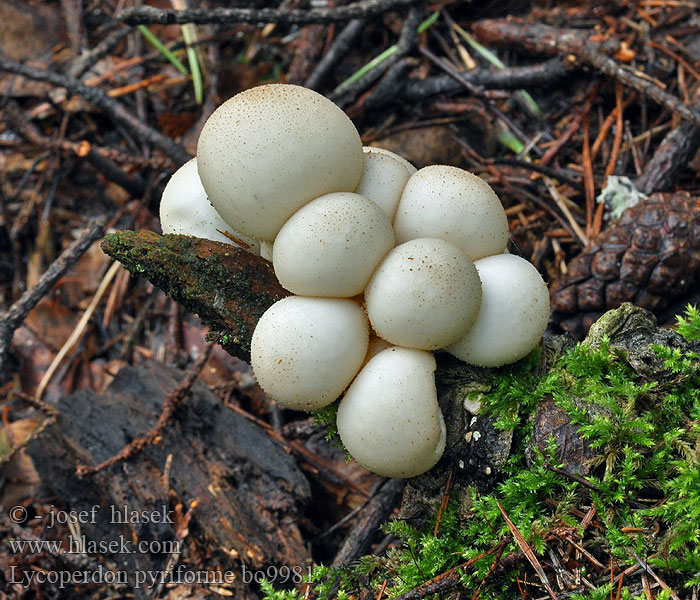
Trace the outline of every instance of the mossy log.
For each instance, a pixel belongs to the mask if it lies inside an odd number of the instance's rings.
[[[148,230],[139,232],[127,231],[107,235],[102,244],[103,251],[121,263],[133,274],[143,276],[201,319],[211,329],[210,338],[216,340],[229,353],[243,360],[249,361],[252,332],[258,320],[271,305],[289,294],[279,283],[269,262],[238,247],[209,240],[173,234],[161,236]]]

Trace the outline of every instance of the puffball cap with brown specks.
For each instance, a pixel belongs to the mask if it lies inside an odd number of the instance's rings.
[[[416,172],[416,168],[403,158],[385,149],[374,147],[363,147],[364,165],[362,175],[355,192],[368,198],[380,206],[392,221],[407,180]]]
[[[313,199],[331,192],[354,190],[360,178],[363,166],[362,142],[351,120],[337,105],[318,93],[300,86],[279,84],[267,84],[241,92],[223,103],[207,120],[200,135],[197,152],[199,174],[211,202],[226,222],[239,232],[258,239],[273,240],[284,223],[294,212]]]
[[[255,254],[259,254],[259,241],[241,235],[232,229],[222,218],[210,202],[200,180],[197,169],[197,159],[193,158],[178,169],[169,180],[162,194],[160,205],[160,216],[161,228],[164,234],[170,233],[193,236],[243,247]],[[242,243],[238,243],[224,234],[228,234]]]
[[[499,254],[474,261],[482,283],[483,298],[480,311],[474,324],[464,337],[445,349],[461,360],[478,366],[496,367],[512,363],[524,357],[537,346],[548,324],[550,309],[550,304],[548,288],[536,268],[527,260],[511,254]]]
[[[476,175],[456,167],[444,165],[435,165],[422,168],[410,177],[404,188],[394,219],[395,236],[398,244],[417,238],[439,238],[447,240],[463,248],[472,260],[502,253],[507,244],[509,233],[507,217],[498,197],[488,183]]]
[[[394,248],[381,263],[370,280],[365,292],[366,309],[371,325],[377,335],[396,345],[425,350],[435,350],[457,341],[475,321],[481,302],[481,283],[474,265],[464,250],[445,240],[432,238],[423,238],[409,241]]]
[[[436,464],[444,452],[446,436],[444,420],[438,404],[434,376],[436,361],[430,352],[404,348],[392,347],[374,356],[359,373],[340,402],[337,415],[337,429],[344,446],[359,464],[381,476],[404,478],[416,476],[426,471]]]
[[[373,273],[383,258],[394,246],[394,234],[390,220],[377,204],[358,194],[347,192],[338,192],[325,195],[310,202],[294,214],[284,225],[275,239],[273,250],[273,264],[276,276],[284,288],[298,295],[330,297],[352,297],[362,293]]]
[[[251,342],[251,364],[257,381],[269,396],[285,407],[306,411],[316,410],[329,404],[339,397],[358,372],[367,353],[369,332],[367,319],[360,305],[350,300],[291,296],[276,302],[265,312],[256,325]]]

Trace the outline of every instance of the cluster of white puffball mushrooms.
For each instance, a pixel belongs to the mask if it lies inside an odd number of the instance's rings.
[[[438,404],[434,376],[436,364],[432,351],[445,350],[469,364],[492,367],[515,362],[537,347],[549,317],[549,291],[536,269],[526,260],[507,253],[508,227],[505,211],[491,187],[479,177],[453,166],[435,165],[416,170],[408,161],[387,150],[362,146],[357,129],[342,110],[320,94],[300,86],[271,84],[244,91],[222,104],[205,123],[198,142],[197,156],[175,173],[164,191],[161,207],[162,230],[241,245],[270,259],[281,285],[294,294],[272,305],[259,320],[251,341],[251,363],[258,382],[268,395],[285,407],[307,411],[319,409],[340,398],[336,427],[346,449],[364,467],[386,477],[411,477],[427,471],[440,459],[445,446],[445,424]]]

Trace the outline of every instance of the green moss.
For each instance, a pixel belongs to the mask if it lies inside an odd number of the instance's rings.
[[[499,484],[491,493],[481,495],[472,488],[457,490],[440,522],[439,537],[433,536],[433,524],[419,530],[397,520],[384,527],[402,541],[382,556],[365,557],[354,566],[335,569],[320,567],[314,572],[311,598],[330,598],[336,585],[349,596],[364,589],[374,598],[385,585],[384,597],[397,597],[473,559],[440,597],[471,597],[480,589],[481,596],[507,600],[518,597],[544,596],[536,575],[522,554],[503,515],[504,511],[542,563],[554,589],[561,594],[551,562],[553,556],[562,563],[565,573],[578,573],[579,584],[573,580],[564,595],[582,600],[603,600],[611,597],[609,564],[614,564],[616,574],[643,561],[681,598],[700,582],[700,354],[660,345],[654,348],[670,376],[658,381],[644,381],[604,335],[591,347],[581,343],[558,359],[546,374],[537,374],[534,356],[511,369],[504,369],[481,400],[482,409],[496,416],[500,427],[516,429],[514,445]],[[592,452],[587,475],[568,476],[557,464],[561,451],[551,438],[543,453],[532,449],[532,419],[544,398],[549,398],[569,416],[573,431]],[[690,308],[677,328],[687,340],[700,340],[700,312]],[[623,578],[620,593],[622,599],[633,600],[641,595],[638,575]],[[596,510],[593,522],[584,530],[580,521],[591,506]],[[572,546],[567,538],[585,549],[602,567],[597,566]],[[500,552],[499,568],[492,570],[496,551]],[[281,595],[274,600],[291,600],[292,596]],[[658,598],[671,597],[654,591]]]

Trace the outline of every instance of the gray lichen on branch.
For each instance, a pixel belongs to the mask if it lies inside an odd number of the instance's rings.
[[[150,231],[124,231],[106,236],[101,246],[106,253],[120,262],[132,273],[143,276],[190,311],[197,314],[205,325],[211,328],[210,338],[216,340],[227,352],[244,360],[249,360],[252,333],[256,323],[268,307],[288,294],[278,283],[270,263],[242,249],[226,244],[198,238],[171,234],[162,236]]]

